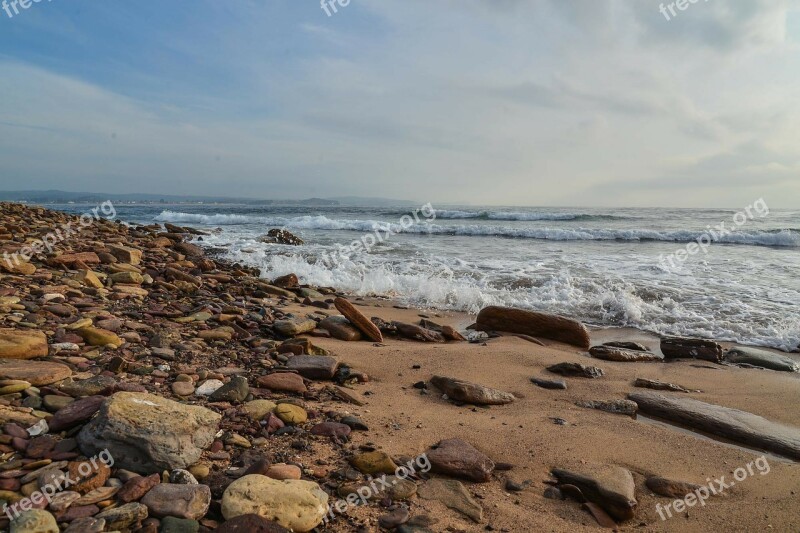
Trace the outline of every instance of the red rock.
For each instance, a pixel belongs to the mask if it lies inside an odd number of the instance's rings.
[[[490,306],[481,310],[477,317],[476,328],[481,331],[498,331],[523,334],[535,337],[547,338],[586,349],[590,348],[590,341],[589,332],[583,324],[574,320],[554,315],[519,309],[495,306]]]

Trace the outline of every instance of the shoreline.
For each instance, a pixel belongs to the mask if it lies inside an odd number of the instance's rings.
[[[755,473],[717,497],[663,520],[659,511],[676,500],[653,493],[647,482],[653,476],[701,485],[752,464],[762,453],[684,431],[674,423],[657,423],[577,405],[594,401],[619,401],[646,390],[631,385],[638,377],[681,385],[692,392],[666,394],[748,412],[794,428],[800,427],[800,413],[790,408],[800,400],[800,375],[683,358],[667,362],[618,362],[591,358],[585,349],[536,336],[541,344],[508,334],[487,335],[476,342],[418,342],[384,333],[381,343],[327,338],[316,321],[339,313],[332,301],[340,293],[323,288],[304,290],[285,280],[291,290],[271,285],[251,271],[206,255],[175,227],[129,227],[98,221],[80,238],[57,244],[56,256],[37,255],[23,272],[0,272],[0,328],[30,337],[41,331],[46,350],[28,352],[12,364],[29,379],[43,377],[34,364],[59,365],[51,383],[20,385],[0,398],[3,428],[0,469],[8,473],[0,500],[24,493],[13,468],[35,464],[42,436],[23,432],[41,418],[55,428],[45,435],[59,442],[78,436],[79,448],[43,453],[51,461],[78,461],[90,456],[83,430],[110,416],[98,403],[62,428],[65,408],[78,402],[109,402],[137,393],[144,402],[166,402],[178,416],[173,423],[187,432],[209,433],[203,425],[183,427],[193,419],[184,409],[197,409],[220,425],[197,457],[180,458],[199,484],[161,483],[160,498],[134,497],[129,504],[153,517],[183,512],[170,494],[191,494],[192,514],[202,531],[225,531],[233,483],[265,483],[271,475],[323,487],[333,504],[357,482],[366,482],[364,456],[374,451],[397,466],[423,454],[434,459],[434,473],[412,477],[413,493],[396,497],[388,508],[377,502],[356,506],[324,528],[324,532],[378,531],[378,521],[405,518],[400,533],[456,531],[595,531],[606,513],[621,513],[611,500],[593,497],[584,485],[583,495],[607,510],[594,517],[563,484],[554,492],[552,471],[582,472],[589,466],[616,471],[595,475],[601,485],[636,498],[632,518],[614,517],[618,529],[650,531],[799,530],[800,462],[765,455],[770,471]],[[474,314],[399,307],[389,298],[349,298],[366,318],[417,325],[422,317],[465,334]],[[0,249],[9,249],[70,217],[51,211],[2,204]],[[123,502],[109,489],[142,482],[153,469],[126,480],[117,468],[128,469],[122,449],[110,447],[118,465],[99,483],[110,491],[96,503],[49,510],[60,524],[116,511]],[[448,400],[430,381],[435,376],[453,377],[514,396],[506,405],[480,406]],[[592,345],[619,340],[645,343],[660,355],[654,335],[631,328],[591,329]],[[459,438],[478,451],[458,450],[459,465],[445,475],[446,460],[436,459],[435,444]],[[565,362],[601,367],[605,375],[595,379],[558,376],[546,368]],[[134,431],[157,448],[163,435],[153,434],[147,408],[138,404]],[[549,390],[535,386],[530,378],[566,381],[567,390]],[[209,396],[197,393],[216,379],[223,388]],[[313,522],[315,512],[306,507],[296,512]],[[284,493],[278,490],[268,500],[283,501]],[[459,492],[445,491],[459,482]]]

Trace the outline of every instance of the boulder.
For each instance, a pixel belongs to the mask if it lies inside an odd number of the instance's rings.
[[[359,330],[370,340],[374,342],[383,342],[383,337],[381,331],[362,313],[346,299],[339,297],[334,300],[335,307]]]
[[[512,394],[466,381],[440,376],[434,376],[430,381],[435,386],[444,392],[451,399],[460,402],[478,405],[503,405],[513,402],[515,398]]]
[[[458,438],[453,438],[441,441],[428,450],[426,454],[431,465],[432,472],[477,482],[488,482],[496,465],[491,459],[468,443]]]
[[[294,246],[305,244],[303,240],[285,229],[280,229],[276,228],[274,229],[270,229],[265,236],[262,236],[259,240],[266,243],[273,244],[295,245]]]
[[[666,359],[672,359],[683,358],[707,360],[711,362],[718,363],[722,361],[723,352],[722,348],[718,343],[706,340],[682,338],[670,338],[661,340],[661,350]]]
[[[275,480],[262,475],[255,474],[241,477],[229,485],[222,496],[221,511],[225,519],[229,520],[241,515],[254,514],[276,522],[282,526],[297,532],[308,532],[320,524],[328,511],[328,496],[317,483],[301,480]]]
[[[182,404],[148,393],[118,392],[104,402],[98,415],[82,429],[78,436],[78,442],[81,450],[88,458],[107,448],[114,458],[116,466],[140,473],[151,473],[166,469],[185,468],[196,463],[202,452],[213,442],[221,419],[220,415],[202,407]]]
[[[0,329],[0,358],[11,359],[29,359],[39,357],[43,357],[48,355],[48,347],[47,338],[43,332],[34,330]]]
[[[640,412],[657,417],[741,444],[785,456],[800,461],[800,429],[768,420],[760,416],[748,412],[707,403],[686,397],[670,397],[654,392],[636,392],[628,395],[628,398],[637,402]]]
[[[588,349],[590,345],[589,332],[583,324],[574,320],[554,315],[519,309],[495,306],[490,306],[481,310],[477,318],[476,329],[480,331],[499,331],[522,334],[535,337],[542,337],[576,346],[583,349]]]
[[[800,363],[790,357],[777,354],[764,350],[747,347],[737,347],[728,351],[725,356],[725,360],[732,363],[741,364],[747,364],[772,370],[790,372],[800,372]]]
[[[628,520],[633,518],[636,507],[638,503],[635,497],[635,485],[633,477],[629,471],[618,466],[585,464],[576,469],[554,469],[552,473],[562,485],[572,485],[578,487],[588,500],[598,505],[613,517],[619,520]]]

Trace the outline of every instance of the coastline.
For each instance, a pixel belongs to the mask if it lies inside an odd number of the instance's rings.
[[[791,531],[800,528],[797,499],[800,476],[799,463],[767,454],[771,472],[754,476],[685,514],[662,521],[655,506],[672,501],[651,492],[644,482],[651,475],[698,484],[731,473],[762,453],[707,439],[671,426],[576,406],[574,402],[625,399],[636,378],[655,379],[702,391],[684,394],[711,404],[742,410],[794,427],[800,427],[800,413],[790,407],[797,404],[799,374],[715,364],[690,358],[658,363],[600,361],[584,350],[540,337],[544,346],[507,334],[477,342],[424,343],[386,336],[380,345],[298,334],[352,368],[358,377],[344,389],[364,405],[340,402],[328,394],[330,380],[305,378],[306,392],[301,394],[264,389],[258,379],[283,366],[293,351],[277,352],[284,337],[267,336],[275,320],[338,315],[336,308],[315,306],[337,295],[324,289],[305,304],[302,298],[277,297],[265,291],[266,280],[224,261],[197,252],[183,235],[179,241],[142,230],[101,223],[86,230],[90,236],[57,244],[57,256],[32,259],[36,272],[3,273],[0,279],[4,300],[3,328],[46,331],[48,344],[71,342],[79,347],[32,358],[67,365],[78,383],[102,375],[122,383],[189,405],[201,405],[222,415],[225,436],[216,452],[205,451],[199,463],[208,467],[213,502],[209,516],[198,518],[203,528],[222,524],[216,490],[227,472],[252,467],[258,455],[301,466],[302,476],[333,490],[344,481],[334,473],[347,471],[347,457],[374,447],[394,458],[416,457],[443,439],[464,439],[497,463],[509,463],[510,471],[496,470],[488,483],[462,482],[484,514],[478,523],[437,501],[413,496],[408,502],[412,517],[428,516],[431,531],[484,531],[488,525],[499,531],[596,531],[597,521],[575,501],[545,498],[552,468],[579,469],[589,463],[623,467],[633,475],[637,504],[634,518],[623,522],[618,528],[648,531],[706,531],[736,524],[737,530]],[[174,385],[187,375],[195,386],[211,376],[229,383],[238,374],[248,379],[254,399],[301,404],[310,419],[295,426],[308,431],[334,411],[337,417],[355,414],[370,430],[351,432],[347,442],[311,436],[305,431],[263,437],[241,412],[243,401],[176,395]],[[92,287],[74,282],[88,257],[66,264],[54,258],[130,245],[142,252],[140,267],[125,261],[90,263],[91,268],[109,276],[137,270],[156,273],[152,283],[117,283]],[[396,307],[394,300],[349,298],[365,316],[416,325],[423,316],[464,333],[476,317],[463,313]],[[514,394],[513,404],[488,407],[453,404],[431,385],[425,395],[413,384],[430,380],[435,374],[457,378]],[[600,379],[566,378],[568,390],[547,390],[535,386],[529,378],[558,378],[545,368],[565,361],[601,367],[606,374]],[[86,317],[116,329],[115,335],[125,341],[115,348],[78,341],[62,328]],[[375,504],[350,508],[347,517],[332,521],[325,531],[372,531],[388,510]],[[591,329],[592,345],[617,340],[643,342],[658,352],[657,337],[643,331],[622,328]],[[153,344],[151,331],[136,325],[169,329],[180,334],[165,348]],[[2,398],[16,414],[33,391],[26,389]],[[261,306],[273,317],[256,328],[248,316]],[[149,368],[149,374],[113,370],[119,356],[131,365],[127,370]],[[54,224],[65,217],[44,210],[34,218]],[[4,442],[6,461],[26,452]],[[21,223],[7,232],[20,238]],[[62,294],[52,302],[41,298],[46,294]],[[147,246],[161,237],[164,248]],[[38,301],[35,312],[23,302]],[[123,281],[137,280],[136,276],[118,276]]]

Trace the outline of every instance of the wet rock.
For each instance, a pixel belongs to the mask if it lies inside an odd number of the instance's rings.
[[[603,360],[621,362],[642,362],[663,361],[664,357],[660,355],[647,351],[642,351],[604,345],[592,347],[589,352],[592,357]]]
[[[580,407],[595,409],[615,414],[623,414],[628,416],[635,417],[637,409],[637,405],[635,402],[628,400],[594,400],[592,401],[579,401],[575,403]]]
[[[440,376],[434,376],[430,381],[435,386],[444,392],[451,399],[460,402],[478,405],[503,405],[513,402],[515,398],[512,394],[477,384],[457,379]]]
[[[468,443],[460,439],[454,438],[441,441],[427,451],[427,456],[432,466],[431,470],[436,473],[477,482],[488,482],[496,465],[491,459]]]
[[[288,245],[293,245],[295,246],[304,244],[304,240],[285,229],[276,229],[270,229],[267,234],[259,239],[261,242]]]
[[[654,416],[742,444],[785,456],[800,461],[800,429],[768,420],[752,413],[711,404],[685,397],[670,397],[653,392],[637,392],[629,394],[628,398],[636,402],[641,412]]]
[[[97,417],[84,427],[78,435],[78,441],[82,452],[90,457],[107,448],[115,460],[116,466],[142,473],[156,472],[164,469],[185,468],[197,462],[203,450],[213,442],[221,417],[220,415],[202,407],[181,404],[151,394],[120,392],[111,397],[103,404]]]
[[[588,349],[590,345],[589,333],[585,326],[577,321],[554,315],[526,310],[494,306],[490,306],[481,310],[476,320],[476,329],[480,331],[501,331],[545,338]]]
[[[283,526],[298,532],[308,532],[321,523],[327,511],[328,496],[316,483],[300,480],[275,480],[259,475],[249,475],[236,480],[228,486],[222,498],[221,511],[226,520],[247,514],[257,514],[269,520],[273,520]]]
[[[640,343],[633,342],[627,341],[613,341],[611,342],[607,342],[602,345],[606,346],[626,349],[628,350],[632,350],[648,352],[650,351],[650,348]]]
[[[747,364],[772,370],[788,372],[800,372],[800,363],[790,357],[777,354],[764,350],[747,347],[737,347],[728,351],[725,356],[725,360],[732,363],[741,364]]]
[[[621,520],[628,520],[633,518],[636,507],[638,503],[635,497],[635,484],[631,473],[626,469],[611,465],[597,465],[585,464],[576,469],[554,469],[553,474],[561,484],[573,485],[579,488],[582,494],[590,501],[598,505],[615,518]]]
[[[705,360],[717,363],[722,362],[723,351],[721,346],[717,343],[712,341],[695,339],[681,338],[661,339],[661,350],[666,359],[684,358]]]
[[[346,299],[339,297],[334,300],[334,305],[347,319],[351,323],[359,330],[360,330],[365,337],[374,342],[383,342],[383,337],[381,331],[360,311]]]
[[[28,330],[0,329],[0,358],[7,359],[21,359],[25,360],[37,357],[43,357],[48,355],[48,348],[47,339],[44,333],[40,331]]]
[[[286,367],[291,370],[295,371],[302,376],[308,379],[317,380],[330,380],[335,374],[339,363],[334,357],[326,356],[319,356],[297,355],[289,358]]]
[[[158,484],[149,491],[142,499],[141,503],[147,506],[151,514],[157,517],[173,516],[174,517],[195,520],[204,516],[208,511],[211,500],[211,491],[207,485],[193,484]]]
[[[597,367],[591,366],[587,366],[577,363],[564,362],[547,367],[548,371],[561,375],[568,376],[590,378],[597,378],[603,376],[604,374],[603,370]]]
[[[562,380],[551,380],[532,377],[534,378],[530,378],[532,383],[540,387],[545,389],[556,390],[566,390],[567,386],[566,382]]]
[[[358,341],[362,339],[362,334],[359,329],[355,327],[343,316],[332,316],[324,319],[320,322],[318,327],[327,330],[333,338],[345,341]]]
[[[6,359],[0,359],[0,378],[26,381],[37,387],[54,383],[65,379],[71,376],[72,372],[68,366],[58,363],[46,361],[25,361]]]
[[[429,480],[418,487],[418,495],[423,499],[439,501],[449,508],[453,509],[467,516],[476,522],[480,522],[483,518],[483,508],[472,497],[460,481],[435,478]]]

